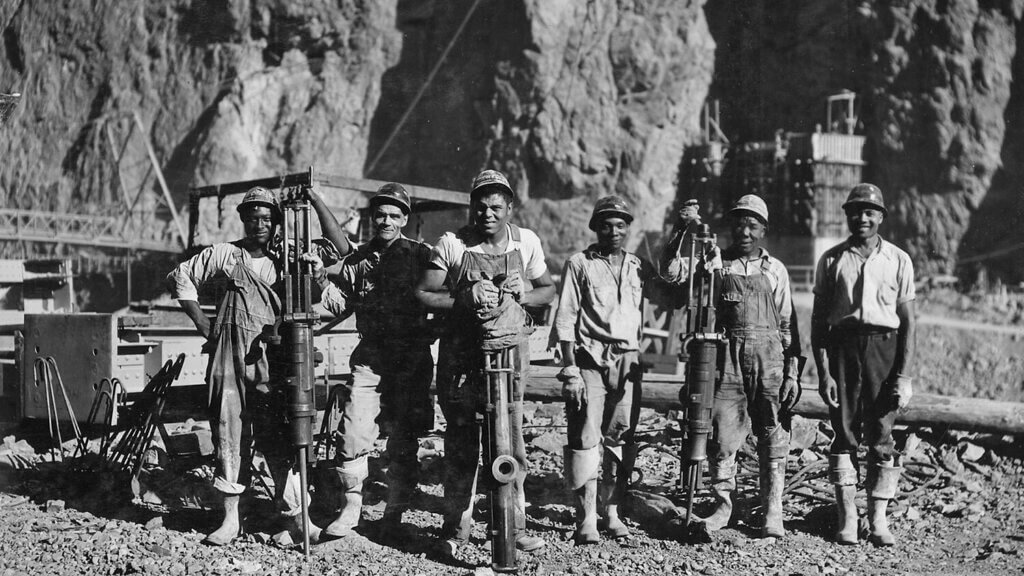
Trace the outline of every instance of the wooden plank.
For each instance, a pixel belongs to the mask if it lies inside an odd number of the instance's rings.
[[[922,394],[915,394],[906,412],[899,415],[897,419],[898,424],[1014,435],[1024,435],[1024,403]],[[681,383],[678,377],[656,374],[644,374],[642,406],[663,411],[682,408],[677,397]],[[525,394],[528,400],[548,402],[561,401],[561,384],[555,377],[561,368],[548,366],[533,366]],[[811,418],[828,419],[828,409],[819,396],[816,388],[804,387],[803,395],[794,413]]]
[[[192,192],[193,197],[204,198],[242,194],[252,187],[257,186],[278,189],[283,186],[287,187],[308,185],[311,180],[308,172],[304,172],[243,181],[232,182],[195,188]],[[317,183],[329,194],[332,190],[355,191],[368,196],[374,194],[387,181],[350,177],[313,171],[312,180]],[[401,183],[410,195],[415,203],[442,203],[459,206],[468,206],[470,197],[467,193],[423,186]]]

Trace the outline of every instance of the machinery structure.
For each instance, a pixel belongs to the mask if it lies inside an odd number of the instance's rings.
[[[826,124],[809,133],[796,133],[778,130],[770,140],[731,142],[720,131],[716,102],[706,105],[704,116],[704,142],[685,150],[680,177],[680,198],[697,198],[711,222],[719,222],[734,201],[746,194],[756,194],[765,200],[772,215],[772,224],[764,244],[772,254],[786,262],[793,277],[795,288],[810,287],[814,265],[822,253],[846,237],[845,218],[841,207],[850,188],[861,182],[866,164],[863,158],[865,136],[855,133],[859,127],[856,94],[845,90],[827,99]]]
[[[515,367],[513,347],[498,350],[484,351],[482,368],[485,382],[485,400],[483,409],[484,429],[484,461],[487,468],[487,477],[490,513],[489,534],[492,551],[492,570],[501,573],[512,573],[517,571],[515,540],[515,504],[514,483],[519,472],[519,465],[513,455],[511,428],[511,399],[514,387],[514,380],[520,377]]]

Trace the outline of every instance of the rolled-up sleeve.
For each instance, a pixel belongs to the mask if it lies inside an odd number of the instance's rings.
[[[205,248],[199,253],[178,265],[167,277],[172,296],[178,300],[191,301],[199,301],[198,289],[200,285],[222,268],[214,265],[216,245]]]
[[[559,342],[577,342],[576,328],[579,318],[581,302],[581,293],[578,281],[578,276],[582,269],[571,259],[565,263],[562,278],[562,285],[558,307],[552,329],[551,338],[552,344]]]

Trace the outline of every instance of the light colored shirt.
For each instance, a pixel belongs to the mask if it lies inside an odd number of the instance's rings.
[[[642,326],[642,309],[643,283],[654,274],[636,255],[625,252],[620,266],[616,267],[609,258],[600,254],[592,246],[585,251],[575,254],[566,262],[562,278],[562,285],[558,308],[552,328],[551,342],[573,342],[576,349],[583,349],[599,364],[607,364],[623,353],[638,350]]]
[[[894,245],[880,238],[879,245],[866,258],[847,240],[825,252],[818,263],[815,278],[814,295],[825,300],[827,312],[827,323],[831,326],[846,324],[872,326],[896,329],[901,325],[896,310],[898,305],[914,300],[916,296],[913,265],[908,254]]]
[[[453,281],[459,277],[461,270],[462,257],[465,252],[485,253],[483,245],[479,244],[467,247],[464,241],[452,232],[446,232],[438,241],[431,254],[430,263],[448,273],[448,277]],[[544,254],[539,237],[531,230],[519,226],[520,238],[518,242],[512,239],[511,228],[507,229],[509,233],[505,254],[519,249],[521,255],[527,280],[535,280],[543,276],[547,269]]]
[[[179,300],[192,301],[199,301],[199,288],[212,279],[230,277],[236,266],[240,264],[239,251],[244,250],[233,243],[219,243],[208,247],[177,266],[167,277],[171,284],[172,296]],[[272,285],[278,280],[278,272],[273,259],[267,256],[246,258],[251,269],[259,278]]]

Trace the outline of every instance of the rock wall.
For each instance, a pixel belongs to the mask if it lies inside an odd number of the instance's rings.
[[[380,76],[396,60],[401,40],[394,28],[396,2],[348,0],[327,4],[313,0],[167,0],[141,3],[128,0],[96,0],[88,8],[72,0],[6,3],[0,11],[4,42],[0,49],[0,90],[23,92],[23,101],[9,123],[1,128],[0,194],[6,206],[63,211],[101,211],[115,209],[125,190],[130,198],[156,187],[143,138],[151,140],[178,206],[184,206],[189,186],[301,169],[314,163],[320,168],[358,175],[364,162],[369,124],[379,96]],[[131,115],[138,113],[145,131],[136,131]],[[139,207],[153,212],[157,205]]]
[[[1021,57],[1016,56],[1023,0],[879,0],[875,1],[801,0],[781,5],[761,0],[523,0],[519,2],[372,0],[165,0],[142,3],[120,0],[31,2],[16,0],[0,4],[0,91],[21,91],[25,98],[10,122],[0,128],[0,195],[5,206],[100,213],[156,185],[142,139],[150,139],[180,207],[190,186],[315,166],[340,173],[463,189],[478,170],[492,166],[509,174],[521,202],[517,220],[540,231],[555,265],[593,237],[585,227],[593,199],[613,192],[625,196],[638,212],[633,248],[653,250],[676,193],[684,147],[698,140],[700,109],[707,96],[722,100],[723,130],[736,141],[768,138],[776,128],[803,132],[824,121],[824,97],[845,88],[862,94],[861,122],[871,144],[869,173],[894,204],[887,233],[909,249],[923,272],[952,272],[956,261],[1021,243],[1012,214],[1021,208],[1022,120]],[[166,209],[154,202],[140,207],[170,232]],[[982,264],[1012,277],[1020,268],[985,259]],[[132,128],[136,111],[144,127]]]
[[[889,196],[895,230],[922,272],[953,273],[960,253],[987,251],[988,245],[960,246],[969,229],[1007,222],[1009,214],[977,214],[989,193],[1003,155],[1018,157],[1023,153],[1018,139],[1013,150],[1005,149],[1007,120],[1021,121],[1022,111],[1008,109],[1014,77],[1012,64],[1018,48],[1018,30],[1024,4],[1022,0],[945,2],[925,0],[879,2],[875,9],[877,25],[874,72],[870,96],[873,112],[866,134],[874,147],[869,159],[875,180]],[[997,192],[997,197],[1020,196],[1019,181],[1015,193]]]
[[[540,232],[554,264],[593,240],[586,225],[594,198],[614,193],[628,198],[637,213],[633,245],[639,246],[644,232],[659,232],[676,192],[676,180],[684,146],[696,140],[699,114],[712,75],[714,43],[707,28],[701,2],[604,0],[528,1],[521,3],[497,3],[472,16],[431,84],[387,148],[382,148],[423,82],[475,2],[434,2],[428,11],[421,5],[399,5],[399,23],[406,37],[401,63],[384,77],[384,94],[371,141],[372,156],[380,155],[380,161],[367,167],[371,176],[421,182],[464,190],[475,173],[488,166],[508,174],[521,202],[517,221]]]

